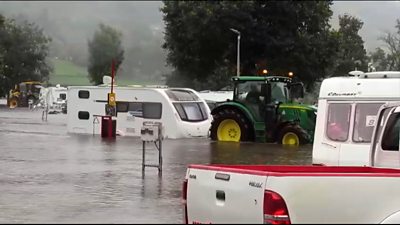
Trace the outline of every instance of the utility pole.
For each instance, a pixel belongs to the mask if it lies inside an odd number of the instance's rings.
[[[238,35],[237,38],[237,75],[239,78],[240,74],[240,40],[241,34],[238,30],[231,28],[230,29],[230,30]]]

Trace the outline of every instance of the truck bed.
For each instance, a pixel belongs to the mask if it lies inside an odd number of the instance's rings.
[[[343,166],[310,166],[264,165],[190,165],[186,175],[187,189],[185,194],[187,223],[263,223],[265,218],[264,205],[267,191],[271,191],[280,195],[286,204],[291,223],[380,223],[393,214],[399,211],[398,202],[400,202],[400,169],[367,167]]]
[[[358,166],[311,166],[303,165],[299,166],[277,165],[221,165],[217,164],[209,165],[203,165],[191,164],[188,168],[196,169],[217,171],[224,172],[229,172],[254,175],[269,176],[339,176],[381,176],[400,177],[400,169],[386,168],[367,167],[367,166],[362,167]]]

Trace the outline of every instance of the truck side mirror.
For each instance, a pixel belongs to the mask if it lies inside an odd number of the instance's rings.
[[[292,99],[299,98],[303,98],[304,96],[304,87],[302,83],[298,82],[299,83],[293,83],[289,85],[290,95]]]

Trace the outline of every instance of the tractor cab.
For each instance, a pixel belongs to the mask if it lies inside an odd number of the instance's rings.
[[[42,88],[42,83],[38,81],[26,81],[15,85],[14,89],[10,90],[7,100],[7,104],[9,108],[23,107],[27,107],[33,104],[38,100],[41,88]]]
[[[292,79],[290,77],[272,76],[242,76],[238,77],[233,77],[232,80],[234,84],[234,91],[233,100],[246,106],[253,114],[255,121],[264,121],[263,114],[267,105],[275,105],[276,107],[280,104],[289,103],[295,101],[293,99],[302,98],[304,94],[303,89],[303,85],[300,83],[292,83]]]

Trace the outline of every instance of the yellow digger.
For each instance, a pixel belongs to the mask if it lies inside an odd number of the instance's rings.
[[[9,108],[24,107],[28,107],[33,105],[39,98],[40,90],[42,86],[42,83],[38,81],[26,81],[15,85],[14,89],[10,90],[7,100],[7,105]]]

